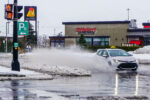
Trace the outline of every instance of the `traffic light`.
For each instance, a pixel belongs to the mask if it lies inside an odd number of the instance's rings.
[[[19,16],[17,16],[19,20],[23,15],[23,13],[20,13],[23,8],[23,6],[17,6],[17,14]]]
[[[13,17],[14,13],[13,14],[14,5],[12,4],[6,4],[5,7],[5,19],[10,20],[12,20],[14,16]],[[20,13],[23,8],[23,6],[17,6],[17,19],[20,19],[23,15],[23,13]]]
[[[10,20],[14,19],[13,18],[13,4],[6,4],[5,7],[5,19]]]

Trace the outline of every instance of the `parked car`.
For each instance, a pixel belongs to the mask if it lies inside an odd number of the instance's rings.
[[[120,49],[101,49],[97,50],[97,55],[100,56],[104,57],[107,61],[109,65],[113,67],[117,70],[129,70],[136,71],[138,68],[138,64],[139,66],[138,62],[132,55],[125,51]]]

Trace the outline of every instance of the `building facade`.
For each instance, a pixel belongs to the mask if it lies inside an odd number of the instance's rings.
[[[127,37],[128,39],[128,43],[133,43],[144,46],[146,45],[150,45],[150,23],[143,23],[143,28],[140,28],[128,29],[128,33]]]
[[[128,30],[130,26],[130,21],[101,21],[97,22],[63,22],[63,25],[65,25],[65,46],[76,45],[78,44],[78,41],[81,34],[83,34],[85,37],[85,39],[88,44],[88,45],[95,46],[121,46],[122,43],[127,43],[127,37],[128,33],[127,29]]]
[[[107,21],[89,22],[64,22],[61,24],[65,25],[65,35],[63,36],[55,36],[49,37],[50,39],[50,45],[55,47],[59,46],[63,47],[73,45],[78,45],[79,39],[81,35],[82,34],[83,34],[88,45],[93,46],[132,46],[137,45],[141,46],[150,45],[150,23],[143,23],[143,28],[137,28],[136,24],[136,20],[132,20],[130,21]]]

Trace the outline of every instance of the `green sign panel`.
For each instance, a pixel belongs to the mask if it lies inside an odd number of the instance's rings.
[[[28,35],[29,31],[29,23],[27,22],[18,22],[18,26],[17,24],[18,28],[18,35]]]
[[[14,43],[14,47],[17,48],[18,47],[18,43]]]

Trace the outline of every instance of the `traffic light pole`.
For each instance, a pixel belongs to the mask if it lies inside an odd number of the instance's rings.
[[[17,7],[17,0],[14,0],[14,15],[13,28],[13,59],[12,63],[11,67],[12,65],[12,70],[15,71],[20,71],[20,64],[18,60],[18,39],[17,30],[17,26],[18,14],[17,10],[18,12]]]

